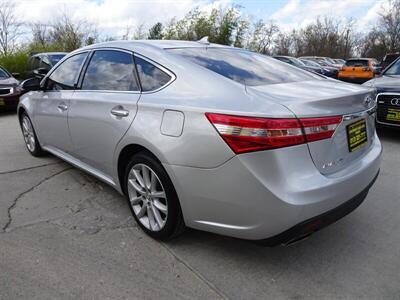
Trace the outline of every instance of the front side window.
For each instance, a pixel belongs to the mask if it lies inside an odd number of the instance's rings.
[[[169,52],[175,53],[197,64],[232,80],[246,85],[253,86],[284,83],[289,82],[303,81],[315,79],[321,79],[311,73],[278,62],[274,59],[270,57],[252,52],[244,50],[225,48],[213,48],[184,48],[168,49]]]
[[[74,89],[78,79],[79,73],[87,55],[87,53],[81,53],[70,57],[67,59],[60,65],[57,68],[49,77],[47,85],[47,89],[52,90],[59,90]]]
[[[135,57],[136,64],[140,81],[142,87],[142,91],[153,91],[158,89],[162,87],[170,81],[171,79],[170,75],[169,75],[154,65],[147,61],[139,57]]]
[[[84,77],[82,85],[82,90],[103,90],[126,91],[138,91],[139,89],[134,73],[134,66],[133,55],[125,52],[110,50],[98,50],[93,54]]]

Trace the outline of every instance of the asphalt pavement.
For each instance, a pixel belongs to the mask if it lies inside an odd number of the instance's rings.
[[[299,243],[290,246],[269,248],[249,242],[198,231],[190,230],[170,243],[161,243],[146,236],[133,221],[125,199],[105,184],[50,155],[40,159],[30,156],[25,148],[15,113],[2,113],[0,117],[0,299],[253,299],[400,299],[400,130],[379,130],[384,149],[381,173],[364,203],[350,215]]]

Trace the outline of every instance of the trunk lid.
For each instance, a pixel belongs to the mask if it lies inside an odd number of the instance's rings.
[[[373,97],[374,89],[344,83],[334,80],[319,80],[260,86],[247,87],[248,93],[272,100],[288,108],[297,118],[311,118],[333,116],[343,116],[343,119],[337,128],[332,138],[308,143],[310,153],[316,167],[323,174],[330,174],[338,171],[346,167],[352,162],[363,156],[369,149],[375,137],[375,100]],[[363,139],[358,140],[365,130],[367,141]],[[349,143],[351,138],[353,142]]]

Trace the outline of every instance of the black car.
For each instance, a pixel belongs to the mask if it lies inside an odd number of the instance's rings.
[[[393,127],[400,128],[400,58],[399,58],[386,68],[380,76],[370,80],[363,85],[375,87],[377,90],[377,103],[378,107],[377,112],[377,123],[380,125]]]
[[[0,66],[0,111],[8,109],[14,109],[18,106],[19,98],[20,93],[18,87],[19,81],[9,72],[4,68]]]
[[[26,78],[37,77],[44,77],[51,68],[67,54],[66,52],[47,52],[45,53],[40,53],[34,54],[29,58],[28,65],[28,69],[25,75]]]
[[[309,66],[305,65],[302,61],[294,57],[288,56],[273,56],[273,58],[277,59],[284,62],[292,65],[307,71],[313,72],[321,74],[321,69],[318,67],[313,66]]]
[[[317,73],[321,74],[328,77],[337,78],[337,76],[338,72],[337,72],[336,68],[332,68],[324,66],[314,61],[306,59],[299,58],[299,60],[303,63],[308,67],[313,67],[318,69]]]

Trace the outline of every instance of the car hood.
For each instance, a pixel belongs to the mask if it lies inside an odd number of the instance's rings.
[[[368,81],[368,82],[364,83],[364,86],[372,87],[376,88],[378,92],[384,92],[395,91],[400,92],[400,75],[392,75],[388,76],[384,75],[383,76],[374,78],[374,79]]]
[[[15,86],[19,84],[19,81],[12,77],[5,79],[0,79],[0,86]]]
[[[274,101],[286,107],[291,111],[298,116],[304,117],[340,115],[363,111],[371,107],[365,107],[364,101],[369,93],[376,91],[369,87],[355,85],[341,82],[337,80],[329,79],[322,79],[316,80],[277,84],[247,87],[248,92]],[[369,103],[370,106],[374,103]]]

